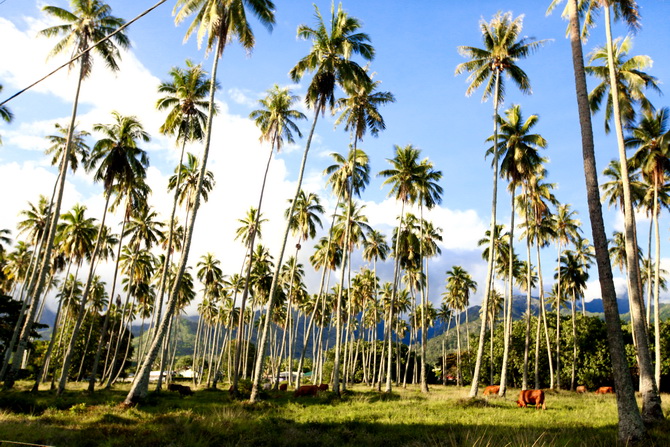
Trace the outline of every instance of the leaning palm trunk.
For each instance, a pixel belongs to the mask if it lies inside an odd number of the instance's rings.
[[[621,169],[622,187],[624,194],[624,211],[626,243],[626,255],[628,262],[628,268],[632,286],[632,303],[631,314],[634,319],[633,329],[636,335],[640,376],[640,391],[643,396],[642,417],[649,422],[659,421],[663,419],[660,397],[652,368],[652,364],[647,335],[644,311],[644,304],[641,297],[638,259],[637,252],[637,242],[635,234],[635,219],[630,190],[627,161],[625,150],[619,103],[618,88],[616,82],[617,77],[615,72],[611,29],[609,1],[605,8],[605,17],[610,88],[613,110],[613,116],[616,132]]]
[[[93,280],[97,259],[101,244],[102,234],[105,228],[105,224],[109,202],[111,195],[111,191],[107,191],[103,215],[91,258],[87,281],[81,298],[76,321],[74,325],[69,344],[65,355],[63,359],[62,369],[58,387],[57,394],[61,395],[65,389],[68,379],[70,362],[74,353],[75,345],[77,341],[85,312],[85,308],[90,290]]]
[[[654,323],[655,357],[655,371],[654,376],[656,384],[660,384],[661,376],[661,341],[659,311],[660,267],[660,238],[658,216],[658,193],[659,185],[655,185],[654,192],[654,213],[653,218],[655,230],[655,253],[656,259],[654,273]],[[658,183],[657,178],[654,182]]]
[[[573,356],[571,372],[571,383],[570,390],[573,391],[575,390],[576,380],[576,374],[577,352],[577,342],[576,319],[576,292],[573,292],[571,307],[572,330],[573,342]]]
[[[500,82],[500,70],[496,68],[494,94],[494,139],[493,146],[494,150],[493,157],[493,177],[490,240],[489,253],[487,265],[486,283],[482,305],[483,310],[488,308],[492,284],[494,257],[495,246],[494,239],[496,224],[497,194],[498,167],[498,102]],[[487,323],[487,312],[483,312],[475,368],[473,372],[472,383],[469,395],[471,398],[477,396],[480,377]]]
[[[644,438],[645,430],[637,405],[627,363],[619,315],[608,252],[607,238],[604,227],[597,176],[590,111],[589,108],[580,29],[577,0],[569,0],[570,38],[581,132],[586,186],[590,220],[602,295],[617,399],[617,406],[619,418],[618,437],[622,443],[636,442]]]
[[[513,286],[514,280],[513,274],[514,264],[514,252],[513,248],[514,236],[515,198],[516,188],[513,187],[511,197],[511,208],[510,227],[508,269],[508,289],[507,293],[508,297],[507,313],[504,320],[505,321],[503,358],[501,370],[501,376],[499,396],[504,397],[507,389],[507,374],[512,327]],[[493,240],[493,233],[491,233],[491,240]]]
[[[539,297],[540,311],[538,316],[541,320],[544,331],[550,375],[550,388],[554,389],[555,374],[552,359],[551,344],[548,331],[548,326],[546,314],[546,303],[544,297],[544,290],[543,279],[540,255],[540,244],[536,243],[536,250],[538,270],[539,286]],[[536,346],[539,346],[539,325],[538,327]],[[537,364],[536,364],[536,385],[538,381]],[[538,320],[538,325],[540,324],[540,320]],[[537,384],[535,388],[538,388]]]
[[[528,367],[530,342],[531,320],[531,276],[532,272],[531,267],[531,244],[529,236],[527,232],[526,242],[527,260],[526,285],[526,291],[527,295],[526,300],[525,332],[524,355],[522,390],[528,390]],[[527,208],[526,213],[526,223],[528,223],[529,213]]]
[[[246,271],[245,280],[245,285],[242,296],[240,307],[240,313],[238,321],[238,327],[243,327],[243,317],[249,292],[252,265],[251,261],[255,245],[256,229],[254,229],[251,234],[249,244],[249,248],[247,256],[249,260]],[[269,169],[274,149],[274,140],[271,145],[270,152],[266,165],[256,213],[258,224],[260,224],[261,208]],[[233,380],[232,389],[236,391],[239,378],[239,366],[241,351],[241,331],[238,331],[234,363]]]
[[[50,268],[51,256],[61,207],[70,155],[72,150],[72,139],[77,113],[78,102],[84,71],[84,65],[80,62],[80,70],[66,142],[65,150],[58,179],[57,196],[54,204],[54,208],[50,218],[48,234],[40,267],[35,273],[29,284],[28,295],[32,297],[28,314],[24,322],[13,359],[10,380],[6,381],[6,375],[8,371],[9,360],[13,347],[11,343],[7,348],[7,356],[0,373],[0,380],[5,380],[5,387],[13,386],[13,378],[18,370],[25,350],[27,346],[37,310],[39,306],[39,299],[42,295]]]
[[[149,376],[152,364],[156,358],[169,324],[177,306],[179,287],[185,271],[192,239],[197,214],[200,204],[203,181],[206,175],[207,162],[210,148],[212,126],[214,111],[214,97],[216,82],[212,81],[210,86],[206,138],[202,158],[201,168],[199,173],[194,204],[186,232],[186,243],[183,247],[182,255],[177,274],[172,285],[166,310],[154,337],[151,346],[124,402],[125,405],[131,405],[146,397],[148,392]],[[225,42],[219,38],[214,59],[212,73],[212,80],[216,79],[219,58],[222,54]]]
[[[389,322],[387,326],[388,347],[387,370],[385,392],[389,394],[392,390],[391,382],[392,372],[392,366],[393,348],[392,344],[393,334],[392,327],[394,314],[393,313],[395,302],[400,267],[399,266],[399,245],[404,213],[405,202],[403,199],[401,207],[400,221],[397,229],[396,244],[394,250],[394,260],[393,283],[392,292],[389,310]],[[400,357],[397,355],[397,363],[400,363]],[[399,374],[397,374],[397,378],[399,378]]]
[[[273,304],[273,299],[278,282],[280,269],[290,230],[291,218],[288,218],[279,257],[277,260],[277,266],[274,273],[269,295],[268,303],[266,313],[266,318],[264,322],[262,334],[258,344],[255,366],[253,373],[253,384],[250,399],[252,403],[256,401],[259,393],[263,367],[265,346],[267,339],[270,322],[272,318]],[[308,154],[320,111],[324,108],[325,104],[321,102],[316,106],[313,123],[307,140],[300,167],[296,190],[288,216],[293,215],[301,188]]]
[[[91,373],[89,377],[88,390],[89,393],[94,392],[97,372],[99,364],[105,337],[109,324],[112,305],[116,288],[116,284],[119,268],[120,256],[122,245],[123,236],[127,219],[124,218],[122,225],[120,234],[121,236],[118,243],[114,273],[112,283],[112,288],[108,305],[104,318],[102,328],[99,337]],[[111,343],[111,332],[110,334],[110,345]]]

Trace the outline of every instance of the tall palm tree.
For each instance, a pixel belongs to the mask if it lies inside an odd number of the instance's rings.
[[[83,130],[74,130],[72,134],[70,143],[72,148],[70,152],[69,166],[73,173],[77,170],[80,161],[84,164],[86,163],[90,148],[86,143],[86,138],[90,136],[90,132]],[[62,163],[63,155],[66,151],[67,137],[69,129],[57,123],[54,125],[58,134],[46,136],[51,144],[45,151],[45,155],[53,155],[51,165]]]
[[[250,112],[250,118],[254,119],[261,132],[260,141],[270,142],[270,150],[263,178],[258,202],[257,213],[261,212],[265,188],[270,165],[274,152],[279,152],[285,141],[290,144],[294,144],[293,131],[300,137],[303,137],[295,121],[307,118],[304,114],[292,108],[298,97],[291,94],[290,88],[280,88],[276,83],[267,93],[267,97],[258,101],[262,108]],[[247,266],[245,286],[242,295],[240,316],[243,317],[249,290],[251,271],[251,262]],[[236,353],[233,378],[233,390],[237,389],[240,343],[236,347]],[[248,235],[248,257],[253,253],[255,243],[256,233],[253,229]]]
[[[581,238],[580,234],[581,230],[581,222],[576,217],[577,211],[570,211],[570,204],[563,204],[558,206],[553,221],[555,228],[555,234],[557,246],[557,260],[558,264],[556,278],[557,278],[556,309],[557,313],[556,318],[556,388],[560,389],[560,308],[559,304],[565,299],[561,294],[566,289],[561,285],[562,277],[561,265],[562,259],[562,248],[571,242],[575,242]],[[574,390],[574,383],[571,383],[571,390]]]
[[[497,153],[502,157],[500,164],[500,174],[509,181],[509,189],[511,193],[511,215],[509,245],[507,265],[509,269],[507,276],[509,280],[507,312],[505,319],[503,363],[501,371],[500,392],[501,397],[506,393],[507,383],[507,363],[509,355],[511,332],[511,314],[513,291],[512,270],[514,266],[513,258],[514,254],[514,221],[516,206],[516,191],[519,186],[525,185],[543,169],[542,165],[545,160],[539,154],[539,149],[547,147],[547,142],[541,135],[530,133],[540,119],[537,115],[532,115],[524,121],[519,104],[505,111],[506,119],[500,117]],[[493,140],[495,135],[488,139]]]
[[[350,131],[352,143],[349,154],[349,159],[354,163],[352,171],[356,172],[356,156],[358,149],[358,142],[362,140],[368,129],[373,136],[377,136],[380,131],[385,129],[385,123],[378,109],[379,106],[395,101],[394,96],[388,92],[374,92],[381,81],[356,82],[345,84],[344,89],[348,96],[337,101],[337,108],[343,111],[334,124],[345,123],[345,130]],[[349,175],[343,192],[348,201],[346,221],[350,222],[351,218],[349,214],[353,207],[352,202],[355,189],[360,194],[359,185],[355,185],[356,180],[353,175]],[[349,249],[344,259],[343,267],[341,271],[340,286],[338,290],[338,304],[341,300],[341,294],[344,287],[344,274],[347,264],[350,265],[351,249]],[[335,387],[339,387],[339,346],[336,346],[335,369]],[[348,232],[352,229],[347,225],[344,234],[344,245],[348,247],[351,236]]]
[[[618,437],[621,442],[635,442],[644,438],[645,428],[636,401],[627,362],[610,263],[607,251],[607,239],[605,231],[599,194],[592,125],[589,106],[580,25],[580,6],[577,0],[568,0],[567,9],[569,20],[569,32],[578,108],[582,140],[582,146],[588,207],[600,281],[613,369],[614,380],[617,391],[619,424]],[[607,18],[609,18],[609,0],[598,0],[599,3],[607,2]],[[550,6],[550,11],[560,0],[554,0]],[[581,6],[590,6],[586,1]],[[624,6],[629,4],[625,1]]]
[[[296,202],[301,189],[305,166],[318,116],[334,106],[336,85],[341,87],[350,83],[362,83],[369,82],[369,78],[362,67],[350,58],[355,55],[359,55],[366,60],[372,60],[374,56],[374,49],[367,34],[359,32],[361,25],[359,20],[348,15],[339,4],[337,13],[333,4],[331,10],[330,31],[326,26],[319,10],[315,5],[316,28],[312,28],[306,25],[299,25],[297,32],[299,38],[312,40],[313,45],[308,55],[302,58],[291,70],[289,74],[294,82],[299,82],[307,72],[315,72],[307,89],[306,100],[307,106],[314,110],[314,117],[304,150],[293,203]],[[257,399],[260,384],[263,356],[258,355],[255,367],[253,388],[251,398],[252,403]],[[287,223],[277,265],[281,265],[290,229]],[[267,334],[271,318],[266,318],[259,348],[263,351],[267,338]],[[271,289],[273,294],[277,285],[279,270],[276,269]],[[267,314],[271,316],[272,304],[267,308]]]
[[[156,108],[161,111],[168,111],[168,115],[159,130],[163,134],[176,137],[176,143],[181,145],[180,157],[178,167],[182,166],[186,144],[201,141],[205,134],[207,118],[206,113],[209,109],[209,104],[206,98],[212,86],[213,80],[207,77],[207,72],[203,70],[200,64],[194,65],[191,60],[186,60],[186,68],[174,67],[168,72],[172,80],[163,82],[159,85],[158,90],[163,96],[156,102]],[[166,253],[166,262],[164,262],[157,297],[156,321],[160,322],[168,269],[172,250],[175,228],[175,216],[179,194],[182,189],[181,185],[182,177],[178,175],[174,187],[174,199],[169,224]],[[216,113],[218,109],[214,105],[211,110]]]
[[[105,196],[105,203],[100,228],[91,257],[89,271],[79,310],[70,341],[63,362],[63,369],[59,380],[58,395],[63,392],[67,382],[69,366],[85,312],[85,307],[93,280],[96,263],[102,240],[102,234],[111,197],[114,192],[120,193],[125,186],[136,183],[136,179],[146,177],[146,169],[149,163],[146,152],[137,146],[139,141],[150,142],[149,134],[145,132],[141,123],[133,116],[123,116],[116,112],[111,112],[115,122],[109,125],[95,124],[94,131],[103,133],[103,138],[96,143],[87,164],[89,170],[95,169],[94,180],[102,182]]]
[[[264,26],[271,30],[274,23],[274,4],[269,0],[178,0],[174,9],[176,13],[175,22],[179,24],[194,13],[195,18],[187,30],[186,40],[197,30],[199,46],[207,36],[206,51],[215,51],[212,70],[212,80],[216,79],[219,60],[223,54],[226,45],[237,39],[248,52],[254,47],[255,38],[247,18],[247,8],[251,11]],[[204,147],[201,162],[201,168],[197,183],[195,201],[190,219],[187,225],[186,241],[175,279],[171,287],[166,311],[134,382],[124,402],[129,405],[145,397],[148,391],[149,375],[152,364],[157,355],[178,303],[178,287],[185,273],[197,214],[199,208],[201,191],[206,172],[211,139],[212,124],[214,115],[214,95],[216,82],[212,82],[210,86]]]
[[[627,117],[623,112],[621,105],[619,88],[618,84],[623,76],[621,72],[617,72],[617,61],[615,54],[611,28],[612,21],[611,14],[613,9],[615,19],[622,19],[629,28],[635,30],[640,27],[640,20],[639,11],[635,0],[598,0],[598,4],[604,11],[608,71],[609,91],[612,103],[612,112],[615,128],[619,158],[621,164],[624,196],[624,217],[628,268],[632,286],[631,313],[638,354],[638,362],[640,369],[640,391],[643,395],[642,418],[648,421],[657,421],[663,419],[660,396],[658,392],[658,384],[654,380],[654,374],[652,367],[651,355],[647,339],[644,306],[641,295],[639,273],[639,264],[637,260],[637,239],[635,231],[635,219],[632,200],[628,183],[628,170],[623,131],[623,126],[626,122]]]
[[[446,291],[443,296],[449,306],[456,312],[457,318],[457,333],[458,355],[458,384],[462,385],[461,376],[462,378],[460,360],[461,355],[460,332],[460,315],[465,311],[467,317],[467,310],[469,306],[469,300],[471,293],[476,292],[477,284],[465,270],[459,266],[454,266],[446,272]]]
[[[106,4],[98,0],[71,0],[72,11],[54,6],[46,6],[42,9],[46,14],[60,20],[65,23],[42,30],[39,34],[48,37],[62,37],[51,51],[51,56],[67,51],[79,53],[109,35],[125,24],[124,20],[111,15],[111,8]],[[119,47],[126,49],[130,46],[130,42],[124,32],[118,32],[110,39],[96,46],[93,51],[83,53],[79,60],[79,70],[77,84],[63,157],[64,161],[61,165],[55,188],[56,192],[51,217],[58,217],[60,213],[70,155],[79,99],[81,84],[91,73],[94,53],[101,57],[107,67],[113,71],[119,70],[117,61],[120,57]],[[28,293],[31,294],[31,306],[25,321],[14,357],[14,363],[18,363],[22,357],[26,347],[43,290],[49,271],[58,218],[52,218],[49,224],[43,252],[42,261],[32,278]],[[6,367],[0,373],[0,379],[5,379]],[[18,365],[11,370],[18,370]]]
[[[388,196],[394,196],[396,200],[401,202],[400,223],[397,229],[396,241],[400,241],[400,235],[402,231],[406,205],[412,205],[420,198],[422,182],[426,167],[419,162],[420,149],[410,145],[403,147],[394,144],[395,157],[386,160],[392,165],[391,169],[382,170],[378,175],[386,178],[383,184],[392,185]],[[389,346],[388,351],[386,385],[385,392],[391,392],[392,344],[392,335],[390,322],[393,322],[393,314],[398,285],[400,262],[399,243],[395,243],[394,253],[394,265],[392,285],[392,293],[390,303],[389,320],[387,337]]]
[[[503,101],[505,89],[503,73],[507,75],[523,93],[531,93],[530,83],[526,73],[516,64],[519,60],[527,57],[542,45],[545,41],[536,41],[527,37],[520,38],[522,27],[523,15],[513,19],[511,12],[496,14],[490,22],[480,21],[480,27],[485,48],[462,46],[458,48],[459,53],[471,60],[457,65],[455,73],[471,72],[467,80],[470,84],[465,92],[468,96],[484,84],[483,100],[493,97],[494,118],[494,148],[498,148],[498,104]],[[477,357],[470,394],[474,398],[477,394],[486,330],[486,321],[482,321]],[[494,150],[493,159],[493,183],[492,194],[491,233],[495,232],[496,220],[498,164],[498,153]],[[487,302],[491,289],[494,260],[494,249],[489,252],[487,279],[484,295],[483,307],[487,309]]]
[[[660,384],[661,364],[660,335],[659,316],[658,306],[659,302],[660,252],[660,237],[658,217],[660,213],[659,206],[659,191],[666,185],[670,171],[670,126],[668,122],[669,108],[664,108],[653,114],[646,112],[637,125],[630,128],[631,135],[626,140],[627,147],[637,149],[630,161],[632,168],[639,167],[643,175],[652,186],[654,195],[652,217],[655,234],[655,265],[656,269],[654,273],[654,305],[655,339],[655,383]]]

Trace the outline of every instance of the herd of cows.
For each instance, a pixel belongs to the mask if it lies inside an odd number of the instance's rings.
[[[517,401],[517,405],[524,408],[530,405],[535,405],[536,409],[546,409],[544,390],[533,389],[535,390],[522,390]],[[497,395],[500,390],[500,385],[494,385],[492,386],[487,386],[484,391],[483,396],[491,395]],[[595,394],[613,394],[614,392],[612,386],[605,386],[603,387],[599,387],[595,392]],[[578,386],[575,392],[582,394],[588,391],[585,386]]]
[[[536,409],[546,409],[544,390],[534,389],[532,390],[522,390],[517,401],[517,405],[524,408],[530,405],[535,405]],[[316,396],[319,392],[328,390],[328,384],[322,384],[318,385],[303,385],[294,391],[294,397],[301,397]],[[167,385],[169,391],[178,392],[181,397],[193,395],[194,393],[189,386],[172,383]],[[484,396],[495,395],[499,394],[500,388],[499,384],[486,387],[483,393]],[[597,389],[594,394],[614,394],[612,386],[604,386]],[[588,392],[585,386],[577,386],[576,392],[582,394]],[[279,391],[287,391],[287,384],[283,383],[279,385]]]

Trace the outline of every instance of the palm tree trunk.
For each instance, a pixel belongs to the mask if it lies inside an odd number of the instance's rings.
[[[630,190],[627,161],[625,150],[619,103],[618,89],[616,82],[617,77],[614,66],[613,48],[611,30],[610,4],[609,0],[604,9],[605,15],[610,91],[613,108],[613,115],[619,152],[625,211],[624,210],[626,243],[626,254],[628,262],[628,269],[632,285],[632,303],[631,314],[634,319],[633,329],[636,334],[639,366],[640,372],[640,391],[643,396],[642,417],[645,421],[652,422],[663,420],[660,397],[652,368],[652,364],[647,335],[644,311],[644,304],[641,299],[639,285],[639,266],[637,252],[637,241],[635,235],[635,219]]]
[[[656,259],[654,273],[654,315],[655,329],[654,333],[655,347],[655,371],[654,376],[656,384],[660,384],[661,376],[661,341],[659,311],[660,268],[660,243],[658,197],[658,191],[659,187],[657,179],[654,186],[654,213],[653,218],[655,230],[655,255]]]
[[[573,347],[573,357],[571,373],[571,383],[570,390],[573,391],[575,390],[576,382],[576,373],[577,351],[577,342],[576,319],[576,293],[573,293],[571,309],[572,325]]]
[[[277,286],[280,269],[290,230],[290,218],[287,222],[279,257],[277,259],[277,266],[275,270],[271,286],[265,320],[261,337],[258,343],[258,351],[255,364],[252,391],[250,398],[250,402],[256,402],[258,398],[258,394],[260,390],[260,382],[262,377],[262,373],[264,357],[263,355],[267,338],[268,330],[272,315],[273,307],[273,297]],[[296,192],[291,203],[291,208],[288,215],[292,216],[302,186],[302,182],[308,154],[320,111],[323,110],[324,104],[320,102],[315,109],[315,113],[313,122],[306,144],[303,156],[301,162],[297,184]]]
[[[385,392],[390,394],[392,391],[391,381],[393,348],[392,347],[392,338],[393,333],[392,329],[393,315],[397,290],[397,286],[399,277],[399,246],[400,236],[404,215],[405,202],[403,199],[401,207],[400,222],[398,226],[395,246],[394,251],[394,260],[393,283],[389,312],[388,337],[388,345],[387,372]],[[398,355],[398,365],[400,360]]]
[[[494,243],[494,237],[496,225],[497,193],[498,167],[498,100],[500,88],[500,70],[496,68],[494,91],[494,139],[493,170],[492,203],[491,213],[490,238],[489,255],[487,265],[487,272],[485,290],[482,305],[483,309],[487,309],[491,291],[495,248]],[[483,312],[482,318],[477,355],[476,360],[469,397],[473,398],[477,396],[481,370],[481,365],[483,356],[487,322],[487,312]]]
[[[561,242],[558,243],[557,272],[558,276],[557,281],[556,304],[556,379],[555,384],[557,389],[561,389],[560,380],[560,326],[561,322],[560,317],[560,311],[562,287],[562,280],[560,264],[561,260]]]
[[[547,353],[550,375],[550,388],[554,389],[554,374],[553,359],[550,340],[548,332],[548,327],[546,315],[546,303],[544,299],[544,288],[542,271],[540,253],[540,244],[539,241],[536,245],[536,250],[539,284],[539,308],[540,306],[538,317],[538,329],[536,346],[539,346],[539,338],[540,334],[539,330],[540,318],[544,328],[546,347],[547,345]],[[538,383],[537,362],[536,363],[536,390],[539,386]],[[538,358],[536,354],[536,359]]]
[[[77,340],[85,312],[85,308],[92,283],[97,260],[98,253],[100,248],[102,236],[104,230],[108,207],[111,196],[111,192],[107,191],[106,196],[106,200],[103,212],[103,216],[99,228],[95,246],[90,261],[90,266],[87,281],[82,295],[77,317],[66,353],[63,360],[63,367],[59,381],[57,395],[61,395],[65,389],[67,383],[69,371],[68,371],[74,352],[75,345]]]
[[[511,209],[509,237],[508,278],[508,289],[507,293],[508,297],[507,313],[505,317],[505,321],[503,358],[501,370],[501,379],[500,383],[499,396],[504,397],[507,389],[507,372],[511,339],[512,325],[513,290],[514,276],[514,251],[513,247],[514,235],[515,197],[516,188],[513,187],[511,197]],[[491,240],[493,241],[494,233],[491,233]]]
[[[581,130],[585,177],[587,193],[587,200],[601,288],[616,392],[619,421],[618,437],[621,442],[626,443],[639,441],[644,437],[645,429],[637,406],[627,363],[619,315],[608,252],[607,239],[604,227],[597,176],[590,111],[589,107],[581,39],[577,0],[569,0],[570,38],[580,125]]]
[[[11,377],[7,381],[7,375],[9,363],[9,357],[7,357],[0,372],[0,380],[5,380],[4,387],[9,389],[13,384],[13,378],[18,370],[25,350],[28,344],[40,298],[46,285],[46,279],[50,269],[50,265],[55,236],[61,207],[70,155],[72,151],[72,138],[76,120],[79,96],[84,72],[84,65],[80,62],[80,69],[70,123],[66,140],[66,144],[58,180],[58,191],[53,211],[50,218],[48,234],[41,264],[31,281],[28,288],[28,294],[32,296],[30,308],[19,337],[11,368]],[[13,348],[10,340],[10,346],[5,350],[10,356]]]
[[[96,349],[96,353],[93,364],[92,371],[89,377],[88,390],[89,393],[94,393],[97,372],[104,343],[103,342],[108,329],[113,300],[116,289],[116,284],[119,268],[120,256],[123,237],[127,220],[128,219],[124,218],[122,224],[116,257],[114,273],[112,283],[112,289],[109,297],[109,301],[107,309],[98,341],[98,345]],[[127,200],[126,209],[128,208],[128,198]],[[110,345],[111,343],[111,332],[110,334]]]
[[[179,286],[183,277],[186,267],[196,219],[200,203],[203,181],[205,177],[210,146],[212,126],[214,111],[214,95],[216,87],[216,77],[219,59],[222,55],[225,42],[219,39],[217,43],[217,49],[214,57],[209,99],[206,138],[202,158],[201,168],[198,178],[195,201],[187,230],[186,243],[183,247],[183,252],[175,280],[172,286],[165,314],[162,319],[151,346],[124,402],[125,405],[131,405],[146,397],[148,391],[149,377],[151,366],[157,355],[171,319],[176,307],[178,296]]]
[[[527,235],[526,239],[527,257],[526,286],[527,291],[526,302],[526,312],[525,321],[526,325],[525,332],[524,355],[523,375],[522,384],[522,390],[528,390],[528,366],[530,342],[531,320],[531,297],[532,293],[531,280],[532,276],[531,253],[531,244],[530,239]],[[528,221],[530,214],[527,208],[526,213],[526,224]]]

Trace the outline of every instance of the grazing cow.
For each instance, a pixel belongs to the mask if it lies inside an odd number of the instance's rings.
[[[329,387],[329,385],[323,383],[319,385],[318,386],[319,391],[328,391]]]
[[[584,386],[577,386],[576,388],[576,392],[579,393],[586,393],[587,391],[586,387]]]
[[[521,390],[517,404],[520,407],[527,407],[528,404],[534,404],[537,409],[542,408],[544,411],[546,408],[544,391],[540,390]]]
[[[279,385],[279,390],[282,391],[287,391],[287,385],[288,387],[287,383],[283,383]]]
[[[499,393],[500,387],[499,385],[494,385],[492,386],[487,386],[484,391],[483,394],[484,395],[495,395]]]
[[[168,385],[168,390],[170,391],[174,391],[179,393],[181,397],[193,395],[194,393],[189,386],[180,385],[178,384],[172,383]]]
[[[595,392],[595,394],[613,394],[614,392],[612,387],[610,386],[607,386],[603,387],[599,387]]]
[[[319,387],[315,385],[303,385],[294,392],[294,397],[312,396],[316,396],[318,391],[319,391]]]

